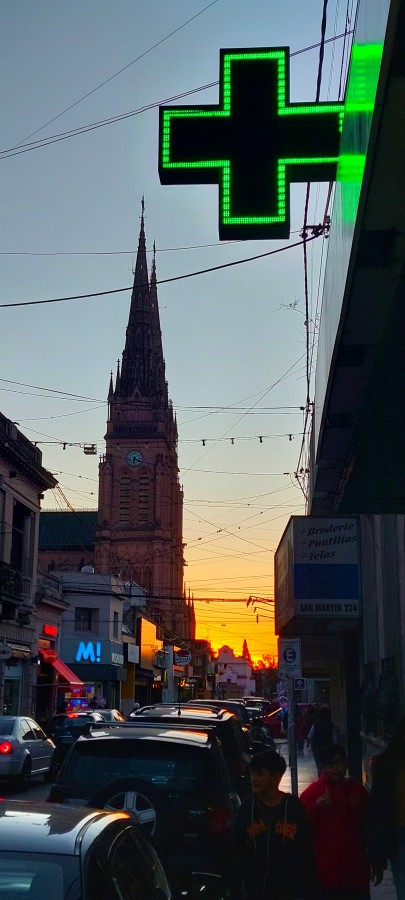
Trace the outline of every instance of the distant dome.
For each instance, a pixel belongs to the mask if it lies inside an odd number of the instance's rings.
[[[81,573],[88,574],[94,574],[95,571],[93,566],[89,565],[85,565],[81,570]]]

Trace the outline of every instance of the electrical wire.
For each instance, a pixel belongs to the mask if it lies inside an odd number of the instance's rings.
[[[138,109],[102,120],[98,122],[83,126],[55,135],[50,136],[31,143],[27,145],[22,144],[22,141],[13,148],[0,151],[0,160],[25,153],[45,147],[51,144],[66,140],[121,121],[171,102],[211,88],[216,86],[220,83],[214,80],[214,82],[185,91],[178,95],[150,103]],[[321,43],[317,43],[303,48],[290,54],[291,57],[310,51],[319,47]],[[345,37],[346,32],[326,39],[324,43],[335,41],[341,38]],[[49,124],[73,107],[69,107],[46,124]],[[28,137],[33,136],[46,125],[40,127]]]
[[[181,275],[174,276],[169,278],[157,280],[155,285],[160,285],[174,282],[186,279],[243,264],[291,250],[302,245],[305,241],[301,240],[277,249],[239,260],[221,264],[204,269]],[[4,303],[0,304],[0,308],[9,308],[22,307],[64,302],[72,300],[85,299],[110,295],[134,290],[133,285],[123,288],[121,288],[84,294],[74,295],[35,301],[22,301],[10,303]],[[305,240],[310,242],[318,239],[322,235],[315,234]],[[140,290],[150,285],[136,285]]]
[[[146,50],[139,54],[136,58],[103,81],[90,91],[64,109],[64,110],[45,123],[17,144],[14,149],[22,144],[24,140],[28,139],[78,105],[114,79],[143,58],[155,49],[160,46],[201,15],[218,2],[218,0],[211,0],[211,2],[190,18]]]

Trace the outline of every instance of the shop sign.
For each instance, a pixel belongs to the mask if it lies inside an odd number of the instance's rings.
[[[113,665],[122,666],[124,665],[124,658],[123,654],[122,654],[114,652],[111,655],[111,661]]]
[[[80,641],[75,657],[75,662],[82,662],[101,663],[102,651],[102,645],[100,641],[90,641],[88,642]],[[111,651],[110,661],[112,665],[123,666],[124,664],[124,656],[122,652]],[[108,656],[106,653],[106,649],[104,647],[104,662],[108,661]]]
[[[79,645],[76,653],[75,660],[77,662],[87,661],[95,663],[95,662],[100,663],[101,661],[101,642],[88,642],[87,644],[82,640]]]
[[[191,661],[191,655],[190,651],[183,650],[185,651],[178,652],[174,654],[175,661],[176,665],[184,667],[188,665]]]
[[[5,642],[1,641],[0,641],[0,662],[10,660],[13,655],[13,650],[11,646]]]
[[[172,107],[160,106],[159,173],[162,184],[217,184],[219,191],[219,235],[221,240],[288,238],[290,231],[290,186],[291,182],[335,181],[344,109],[343,102],[309,102],[291,103],[289,93],[289,47],[251,49],[221,49],[220,54],[220,103],[216,105]]]
[[[56,638],[57,636],[58,630],[56,625],[44,624],[43,627],[43,633],[48,636],[51,637]]]

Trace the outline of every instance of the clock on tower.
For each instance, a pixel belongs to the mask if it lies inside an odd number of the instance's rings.
[[[137,450],[132,450],[128,452],[126,457],[127,461],[130,466],[135,467],[141,464],[143,460],[143,456],[141,452]]]

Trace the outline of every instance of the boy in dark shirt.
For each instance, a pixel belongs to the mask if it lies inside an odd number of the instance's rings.
[[[313,900],[316,895],[316,875],[309,828],[305,811],[299,799],[280,790],[279,785],[286,768],[286,761],[275,751],[271,750],[258,753],[251,760],[251,782],[253,797],[242,804],[238,814],[235,830],[229,882],[231,900]]]

